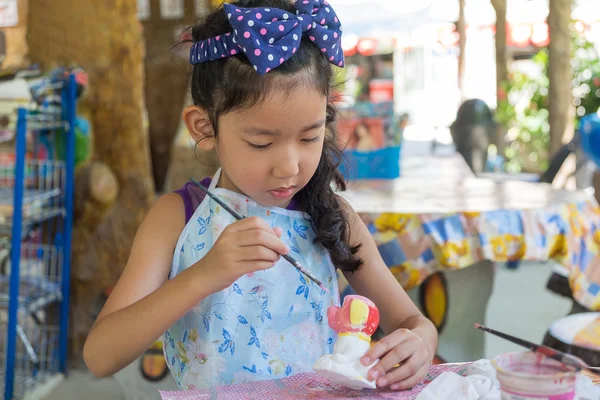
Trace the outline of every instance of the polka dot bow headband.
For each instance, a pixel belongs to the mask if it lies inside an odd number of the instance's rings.
[[[265,74],[279,66],[294,55],[300,45],[302,36],[306,35],[321,51],[332,64],[342,67],[344,63],[344,56],[341,47],[341,36],[342,30],[340,22],[331,6],[324,0],[295,0],[296,15],[277,8],[243,8],[228,4],[222,5],[234,31],[194,43],[191,48],[190,63],[196,64],[244,53],[259,74]]]

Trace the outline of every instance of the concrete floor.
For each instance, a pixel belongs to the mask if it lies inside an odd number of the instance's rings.
[[[541,342],[548,326],[555,320],[567,314],[572,306],[569,301],[546,290],[545,286],[551,271],[551,264],[531,263],[522,263],[518,270],[498,269],[495,280],[494,289],[487,311],[486,324],[506,330],[516,335],[532,341]],[[157,389],[174,390],[174,385],[170,377],[160,384],[145,384],[137,372],[138,367],[136,363],[113,378],[98,380],[85,371],[74,371],[48,395],[39,398],[43,400],[102,400],[106,399],[117,400],[160,399]],[[485,357],[490,358],[502,353],[521,350],[516,346],[494,337],[486,336]],[[132,397],[136,392],[138,397]]]
[[[52,400],[73,400],[77,399],[96,400],[104,399],[121,400],[126,400],[123,389],[114,378],[103,379],[99,380],[94,377],[86,370],[76,370],[70,372],[68,377],[58,384],[48,395],[34,396],[31,397]]]
[[[551,274],[551,263],[523,263],[518,270],[509,270],[501,267],[497,272],[494,290],[487,309],[486,324],[491,327],[495,327],[501,330],[509,331],[514,335],[534,342],[541,343],[548,328],[552,322],[568,314],[572,306],[572,302],[549,291],[545,288],[547,281]],[[486,335],[485,358],[491,358],[503,353],[523,350],[518,346],[494,336]]]

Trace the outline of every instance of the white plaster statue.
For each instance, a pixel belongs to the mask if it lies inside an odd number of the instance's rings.
[[[334,383],[342,385],[352,389],[359,390],[366,388],[375,389],[377,384],[367,378],[368,372],[379,360],[368,366],[364,366],[360,360],[369,349],[372,335],[378,327],[379,321],[379,313],[374,303],[370,300],[364,297],[356,295],[345,296],[342,307],[332,306],[327,311],[329,326],[339,334],[332,354],[320,357],[313,366],[313,370]]]

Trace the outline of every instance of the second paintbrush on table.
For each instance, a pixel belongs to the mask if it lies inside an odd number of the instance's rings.
[[[199,182],[193,178],[190,178],[190,181],[212,199],[238,220],[244,219],[244,217],[232,209],[222,201],[219,197],[214,195],[204,186]],[[326,292],[330,291],[309,271],[290,255],[282,255],[281,256],[299,271],[304,274]]]
[[[565,365],[572,367],[578,370],[584,369],[585,370],[596,373],[600,372],[600,368],[588,365],[581,359],[570,354],[564,353],[550,347],[536,344],[490,328],[484,326],[476,323],[474,327],[483,331],[487,332],[504,339],[528,349],[533,352],[538,353],[560,362]]]

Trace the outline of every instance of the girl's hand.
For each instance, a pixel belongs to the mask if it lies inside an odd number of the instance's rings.
[[[363,365],[368,366],[379,358],[379,362],[369,371],[368,378],[375,381],[379,387],[391,386],[391,390],[399,390],[410,389],[424,380],[432,363],[433,356],[429,351],[425,343],[418,335],[407,329],[398,329],[372,346],[361,360]],[[397,364],[401,365],[395,368]]]
[[[278,228],[271,228],[263,219],[256,217],[250,217],[232,224],[226,227],[210,251],[194,267],[207,271],[216,278],[211,284],[217,292],[230,286],[240,277],[246,274],[271,268],[279,259],[281,254],[288,254],[290,250],[286,244],[279,239],[282,231]]]

